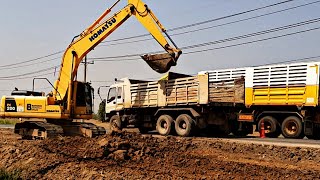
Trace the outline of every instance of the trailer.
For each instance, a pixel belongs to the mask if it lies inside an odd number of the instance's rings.
[[[253,119],[256,126],[256,130],[259,131],[261,127],[261,123],[264,122],[267,137],[273,138],[277,137],[281,134],[287,138],[302,138],[306,136],[312,139],[319,139],[320,135],[319,102],[319,66],[320,62],[308,62],[306,63],[295,63],[253,67],[211,71],[206,71],[209,75],[209,82],[217,80],[219,75],[225,74],[224,75],[226,79],[231,79],[240,75],[244,77],[245,83],[244,104],[245,108],[240,111],[242,115],[249,119]]]

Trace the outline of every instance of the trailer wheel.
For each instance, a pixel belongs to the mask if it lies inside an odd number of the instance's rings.
[[[267,116],[263,117],[259,120],[258,125],[258,129],[260,133],[261,125],[262,121],[264,121],[265,135],[270,138],[277,138],[281,133],[280,127],[278,125],[277,121],[274,117],[270,116]]]
[[[120,119],[120,116],[116,115],[113,115],[110,120],[110,124],[111,130],[121,130],[122,128],[122,123]]]
[[[191,117],[187,114],[182,114],[178,116],[175,122],[175,125],[176,133],[180,136],[186,137],[191,135],[192,129],[193,129],[194,123]]]
[[[162,115],[158,118],[156,128],[159,134],[165,136],[171,134],[172,134],[172,132],[174,128],[174,122],[172,117],[168,115]]]
[[[301,119],[295,116],[289,116],[283,121],[282,126],[282,133],[284,137],[289,138],[296,138],[294,139],[302,138],[304,137],[303,128],[302,122]]]

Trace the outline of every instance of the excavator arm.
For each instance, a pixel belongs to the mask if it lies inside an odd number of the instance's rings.
[[[56,100],[65,100],[66,97],[71,98],[72,94],[71,87],[74,79],[75,79],[79,65],[83,58],[93,49],[106,38],[129,18],[134,15],[137,19],[148,31],[153,37],[164,49],[167,53],[153,55],[147,54],[142,57],[152,69],[160,73],[167,72],[171,66],[174,66],[181,53],[181,52],[166,32],[165,28],[161,24],[152,11],[140,0],[128,0],[128,5],[115,14],[111,17],[104,21],[104,20],[111,10],[120,0],[118,0],[112,7],[108,9],[88,28],[75,38],[66,50],[63,56],[59,77],[55,83],[55,89],[53,93]],[[174,46],[173,48],[170,45],[163,34],[164,32]]]

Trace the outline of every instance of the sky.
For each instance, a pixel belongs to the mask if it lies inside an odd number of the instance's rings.
[[[20,89],[32,90],[32,76],[37,76],[42,74],[53,83],[57,77],[58,73],[54,73],[55,70],[40,72],[38,71],[58,65],[61,63],[60,54],[29,63],[13,66],[9,64],[22,62],[57,52],[65,50],[73,38],[84,30],[106,9],[115,2],[110,0],[100,1],[76,0],[57,0],[53,1],[41,0],[25,1],[12,0],[0,2],[0,21],[1,25],[0,32],[0,95],[9,95],[15,86]],[[175,31],[170,31],[170,29],[214,19],[280,2],[285,0],[203,0],[199,1],[191,0],[144,0],[154,12],[178,46],[182,47],[220,40],[266,30],[318,18],[320,17],[320,2],[287,11],[227,25],[220,26],[226,23],[261,15],[313,2],[317,0],[296,0],[269,8],[260,10]],[[171,71],[180,73],[195,74],[200,71],[261,65],[308,57],[319,56],[320,29],[290,36],[250,44],[227,48],[222,47],[286,34],[320,27],[320,22],[306,25],[244,39],[185,50],[178,63]],[[128,20],[105,40],[114,42],[101,44],[88,54],[88,58],[105,57],[145,53],[162,50],[161,46],[154,40],[142,41],[133,43],[129,40],[121,41],[112,41],[114,40],[148,33],[133,16]],[[125,77],[145,80],[156,79],[163,76],[153,71],[143,60],[131,61],[120,60],[111,62],[101,61],[88,65],[88,79],[96,90],[101,86],[112,84],[115,78],[119,79]],[[48,92],[52,89],[47,82],[38,80],[35,84],[36,90]],[[127,1],[122,0],[111,14],[125,6]],[[77,80],[83,80],[83,65],[80,66]],[[188,52],[206,49],[216,49],[197,53],[188,53]],[[16,75],[27,74],[25,73],[38,72],[38,74],[33,74],[22,77]],[[100,101],[96,93],[95,101],[96,107]],[[194,31],[190,33],[179,35],[174,35],[186,31]],[[9,76],[14,76],[11,80],[3,79]],[[101,91],[102,96],[106,96],[106,90]],[[147,37],[132,39],[133,40],[140,40]],[[205,30],[197,31],[202,28],[208,28]],[[45,60],[51,61],[40,63]],[[218,26],[213,28],[206,27]],[[320,60],[316,58],[311,60]]]

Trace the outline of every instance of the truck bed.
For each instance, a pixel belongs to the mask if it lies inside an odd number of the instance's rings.
[[[198,76],[191,76],[193,77],[180,78],[169,80],[149,82],[143,83],[131,84],[131,107],[147,107],[170,106],[191,105],[213,103],[244,103],[244,79],[238,80],[234,80],[214,82],[209,82],[208,77],[206,81],[200,81]],[[205,103],[201,102],[200,99],[208,99]],[[208,92],[206,93],[199,93],[202,92]]]

